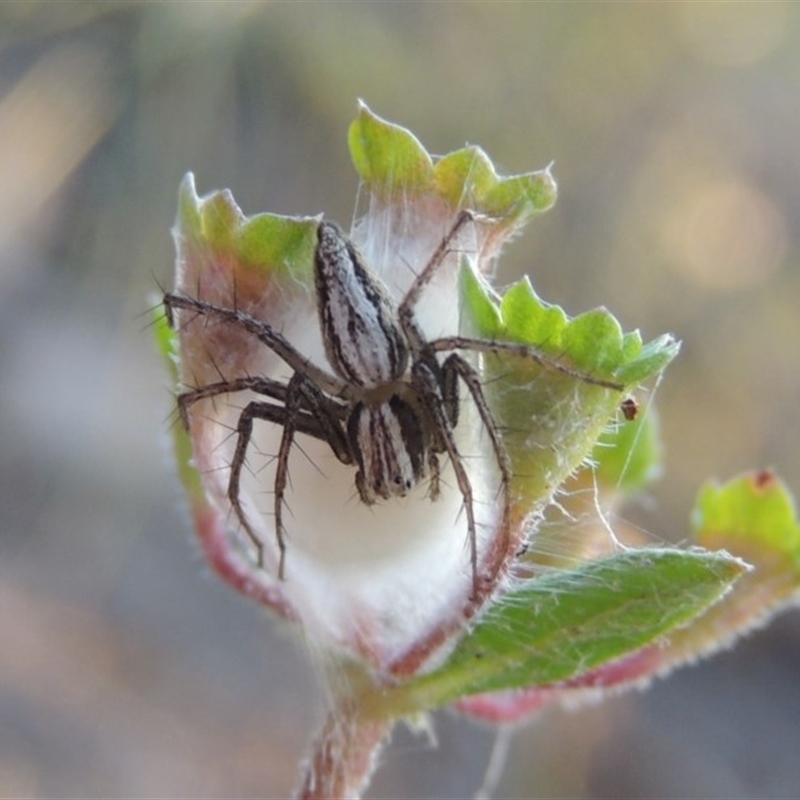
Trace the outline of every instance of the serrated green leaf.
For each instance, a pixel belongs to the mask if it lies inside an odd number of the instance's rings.
[[[570,322],[563,340],[565,349],[572,361],[578,366],[605,374],[615,375],[622,360],[622,330],[616,319],[605,310],[597,309],[577,316]]]
[[[612,417],[620,398],[620,394],[558,370],[553,363],[563,364],[593,377],[616,381],[628,358],[638,359],[642,356],[640,338],[636,333],[624,336],[616,319],[602,308],[570,320],[561,308],[544,303],[536,295],[527,279],[523,279],[507,290],[498,302],[474,276],[462,279],[462,322],[469,335],[530,345],[551,361],[503,354],[484,358],[487,393],[512,463],[512,496],[530,507],[551,497],[553,490],[583,462]],[[637,375],[647,376],[647,367],[661,364],[650,354],[646,354],[645,365],[637,367]]]
[[[477,147],[468,147],[450,153],[442,157],[436,164],[434,168],[438,192],[447,199],[454,209],[465,205],[485,211],[482,200],[494,187],[498,180],[492,163],[484,151]]]
[[[395,700],[411,710],[423,710],[442,706],[469,695],[551,684],[573,678],[656,642],[671,631],[686,624],[719,600],[746,569],[744,563],[726,554],[697,551],[637,550],[587,564],[579,569],[548,574],[515,588],[462,639],[444,667],[402,685]]]
[[[622,352],[622,357],[626,363],[631,362],[642,352],[643,344],[641,334],[638,330],[633,330],[623,335]]]
[[[378,117],[365,104],[360,103],[358,116],[349,129],[348,140],[352,161],[368,191],[384,200],[398,193],[410,196],[419,195],[444,200],[453,210],[468,207],[481,214],[494,218],[495,228],[516,230],[533,216],[549,209],[556,201],[557,185],[548,169],[511,176],[498,176],[491,161],[481,148],[469,145],[435,160],[410,131]]]
[[[605,309],[596,309],[570,319],[560,307],[543,302],[534,291],[526,276],[510,287],[499,300],[489,296],[482,285],[470,286],[469,303],[463,310],[468,330],[474,335],[518,342],[532,346],[556,359],[567,359],[569,364],[594,376],[612,379],[626,386],[634,386],[662,371],[679,350],[679,344],[669,334],[642,346],[639,331],[624,334],[616,318]],[[500,333],[496,314],[489,313],[485,307],[487,302],[496,306],[500,316]],[[485,301],[478,297],[479,291],[486,295]]]
[[[396,191],[407,193],[419,193],[431,191],[434,185],[434,176],[432,159],[416,137],[407,129],[384,120],[373,113],[362,102],[357,118],[350,126],[348,140],[352,160],[356,170],[370,191],[382,194],[391,194]]]
[[[509,216],[520,223],[537,214],[545,212],[555,204],[557,196],[557,186],[548,169],[501,179],[483,199],[483,206],[487,213],[499,216]]]
[[[215,287],[217,303],[235,305],[234,286],[239,295],[239,299],[252,307],[261,303],[273,284],[281,287],[283,291],[273,294],[276,298],[285,300],[290,296],[297,296],[313,283],[312,269],[319,217],[293,217],[264,213],[248,217],[240,210],[229,190],[215,191],[201,198],[197,196],[193,176],[190,172],[184,178],[180,188],[177,223],[175,230],[179,256],[179,263],[177,291],[194,292],[198,286],[211,285]],[[219,270],[224,270],[231,275],[227,282],[219,282]],[[274,310],[273,322],[280,324],[282,309]]]
[[[506,335],[513,340],[528,343],[536,342],[541,347],[551,353],[562,352],[562,334],[568,322],[567,316],[560,307],[543,303],[535,293],[527,276],[506,290],[501,300],[500,308]]]
[[[636,358],[623,366],[616,374],[619,379],[628,386],[635,386],[655,375],[660,374],[677,355],[680,349],[680,342],[676,340],[670,335],[666,334],[644,345],[639,352]]]

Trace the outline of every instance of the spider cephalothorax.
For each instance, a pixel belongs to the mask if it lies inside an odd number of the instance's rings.
[[[287,384],[256,375],[224,380],[181,393],[177,401],[184,424],[188,425],[189,407],[200,399],[247,390],[269,399],[249,401],[239,417],[227,493],[233,511],[255,547],[260,567],[263,563],[263,543],[252,527],[240,499],[240,481],[255,420],[266,420],[282,427],[275,479],[274,507],[276,538],[280,554],[278,573],[283,579],[286,553],[283,507],[288,475],[288,458],[296,432],[325,441],[341,463],[356,466],[355,485],[365,504],[404,495],[423,480],[430,479],[430,496],[435,499],[439,493],[439,454],[448,454],[465,507],[474,595],[478,594],[481,579],[494,580],[502,558],[480,576],[472,487],[454,436],[460,409],[458,386],[461,380],[468,389],[489,438],[499,470],[501,492],[506,495],[511,478],[509,458],[485,397],[478,372],[458,351],[506,353],[531,359],[542,366],[592,384],[619,391],[621,384],[588,376],[526,345],[454,336],[426,340],[414,313],[417,301],[450,250],[457,235],[476,216],[463,210],[397,306],[348,237],[332,221],[319,222],[314,260],[315,286],[320,328],[330,372],[315,365],[267,323],[235,308],[225,308],[181,294],[166,294],[163,301],[171,321],[176,310],[184,310],[244,329],[277,354],[294,372]],[[450,352],[441,363],[438,354]]]

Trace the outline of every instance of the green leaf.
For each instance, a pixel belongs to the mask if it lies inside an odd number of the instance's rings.
[[[161,298],[153,297],[152,324],[158,351],[164,359],[170,371],[170,378],[177,381],[176,363],[178,348],[178,342],[176,332],[170,327],[164,307],[161,302]]]
[[[554,362],[584,373],[587,377],[631,385],[659,373],[678,351],[672,337],[663,337],[643,347],[638,332],[624,334],[617,320],[605,309],[597,309],[570,319],[560,307],[544,303],[533,290],[526,277],[509,288],[499,300],[484,283],[464,269],[461,280],[462,332],[469,336],[526,344],[543,355],[541,360],[504,353],[485,356],[483,366],[487,394],[512,464],[512,499],[530,510],[551,498],[553,491],[583,463],[616,412],[622,394],[557,370]]]
[[[491,161],[482,149],[472,146],[455,151],[441,158],[435,165],[437,184],[442,195],[447,198],[453,207],[469,206],[489,216],[503,219],[504,223],[515,226],[523,224],[532,216],[546,211],[555,204],[557,193],[557,186],[548,169],[507,177],[498,176]]]
[[[348,140],[352,161],[368,192],[383,201],[394,201],[399,196],[423,197],[427,200],[438,199],[454,210],[468,207],[480,214],[493,218],[498,229],[514,230],[522,226],[533,216],[549,209],[556,202],[557,185],[548,169],[510,176],[499,176],[487,154],[479,147],[469,146],[435,159],[409,130],[380,118],[361,102],[358,115],[349,130]]]
[[[628,386],[635,386],[653,376],[661,373],[665,368],[677,355],[680,349],[680,342],[676,340],[670,334],[666,334],[642,346],[635,358],[630,357],[626,364],[617,373],[618,378]]]
[[[533,215],[544,212],[554,205],[557,197],[557,186],[548,169],[521,175],[508,177],[500,179],[492,190],[483,197],[483,206],[487,213],[502,216],[509,215],[517,221],[524,222]]]
[[[176,229],[181,244],[190,243],[185,256],[185,266],[202,281],[204,271],[212,269],[221,258],[238,272],[262,273],[264,278],[288,275],[301,282],[310,282],[316,236],[318,217],[293,217],[264,213],[249,217],[245,216],[228,190],[215,191],[202,198],[197,196],[193,175],[189,172],[182,181],[179,192],[178,219]],[[205,256],[197,258],[201,251]]]
[[[313,279],[313,260],[316,243],[316,232],[319,221],[318,217],[308,218],[289,217],[265,213],[248,218],[238,231],[237,240],[237,251],[242,267],[259,270],[290,274],[299,282],[310,285]]]
[[[595,478],[599,487],[608,492],[628,494],[639,490],[652,481],[661,472],[662,448],[657,415],[652,405],[645,410],[640,410],[636,418],[629,421],[620,418],[617,423],[602,434],[592,454]]]
[[[570,319],[560,307],[546,303],[538,297],[531,286],[529,279],[525,277],[510,287],[499,300],[494,298],[484,284],[476,281],[462,297],[464,324],[471,334],[485,338],[497,338],[523,343],[539,349],[553,358],[560,359],[594,376],[618,381],[626,386],[633,386],[661,372],[678,353],[679,345],[671,336],[665,335],[643,346],[638,331],[624,334],[616,318],[605,309],[596,309]],[[486,311],[487,302],[497,306],[500,317],[499,334],[497,314]]]
[[[573,678],[660,640],[672,630],[685,625],[718,601],[747,569],[741,561],[721,552],[654,550],[629,551],[613,557],[589,563],[576,570],[557,571],[526,582],[508,594],[462,639],[444,667],[403,684],[389,702],[403,706],[405,712],[440,707],[468,695],[552,684]]]
[[[192,461],[192,444],[188,434],[177,419],[171,427],[176,462],[180,479],[189,497],[191,503],[205,503],[205,491],[200,474],[194,467]],[[157,347],[167,367],[172,385],[178,385],[179,348],[178,335],[170,326],[163,305],[159,302],[152,307],[153,329]]]
[[[500,308],[506,335],[517,341],[528,343],[534,343],[552,353],[561,352],[563,332],[568,323],[567,315],[560,307],[544,303],[536,295],[527,276],[506,290],[501,300]]]
[[[477,147],[468,147],[450,153],[442,157],[435,165],[435,172],[437,187],[441,195],[447,199],[453,208],[457,208],[465,204],[471,206],[480,207],[484,212],[489,213],[483,206],[483,198],[493,190],[498,180],[493,164],[484,151]]]
[[[358,116],[349,129],[348,140],[352,160],[358,174],[370,190],[382,194],[391,195],[396,192],[420,193],[430,191],[434,184],[433,162],[425,149],[414,135],[405,128],[388,122],[373,114],[365,104],[360,103]]]
[[[601,308],[576,316],[565,330],[564,345],[571,359],[577,366],[596,371],[603,375],[609,374],[616,375],[623,358],[622,346],[623,336],[621,327],[615,318],[608,312]]]
[[[696,536],[699,542],[707,546],[724,547],[735,552],[743,552],[750,561],[772,561],[776,554],[788,559],[800,572],[800,525],[797,520],[793,498],[780,480],[771,472],[746,473],[722,485],[710,482],[701,489],[692,518]]]
[[[495,302],[490,299],[489,290],[468,264],[464,264],[459,273],[460,309],[469,308],[470,334],[478,329],[483,337],[491,339],[498,338],[502,329],[501,314]]]
[[[712,550],[727,551],[749,562],[753,567],[737,584],[731,592],[689,627],[677,632],[671,639],[670,647],[659,652],[659,662],[654,666],[660,675],[680,665],[711,654],[727,646],[750,630],[760,626],[779,611],[795,603],[800,595],[800,529],[792,497],[778,478],[770,472],[756,472],[743,475],[721,485],[709,483],[700,491],[693,517],[697,543]]]

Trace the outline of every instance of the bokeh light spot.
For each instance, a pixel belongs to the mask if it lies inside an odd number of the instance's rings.
[[[698,285],[717,290],[731,290],[751,287],[763,281],[779,267],[786,250],[787,236],[785,219],[778,207],[757,188],[743,181],[734,179],[721,179],[697,187],[668,217],[664,230],[667,245],[672,254],[671,263],[685,278]]]

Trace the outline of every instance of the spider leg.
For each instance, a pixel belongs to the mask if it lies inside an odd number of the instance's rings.
[[[283,512],[284,496],[288,479],[288,461],[296,427],[297,414],[299,410],[298,403],[301,397],[297,391],[297,372],[289,382],[289,392],[286,405],[286,415],[283,425],[280,445],[278,453],[274,489],[274,511],[276,539],[279,551],[279,557],[278,576],[280,580],[285,580],[285,558],[286,554],[285,531],[283,524]]]
[[[440,467],[438,455],[431,447],[428,451],[428,466],[430,471],[429,496],[431,500],[436,500],[440,495]]]
[[[237,519],[256,549],[258,567],[263,568],[263,542],[250,525],[240,499],[241,473],[245,463],[247,451],[252,437],[253,421],[257,419],[275,423],[283,428],[275,481],[275,501],[276,535],[279,551],[279,577],[283,579],[285,555],[285,539],[282,519],[283,501],[288,475],[288,457],[295,432],[303,433],[328,443],[337,459],[347,465],[353,464],[353,459],[339,415],[339,406],[333,403],[303,376],[296,374],[287,386],[280,386],[286,405],[279,406],[259,401],[251,401],[241,413],[237,426],[237,443],[231,463],[227,495]]]
[[[304,374],[326,393],[338,397],[351,397],[352,392],[348,383],[318,367],[299,351],[282,335],[269,325],[245,312],[219,306],[192,297],[176,294],[168,293],[164,295],[163,302],[169,323],[174,327],[176,309],[191,311],[200,316],[212,317],[237,326],[254,336],[277,355],[296,372]]]
[[[465,350],[486,353],[506,353],[532,360],[543,368],[562,373],[585,383],[617,391],[623,391],[625,386],[617,382],[592,376],[562,363],[557,359],[546,354],[534,347],[513,342],[475,339],[461,336],[450,336],[437,339],[426,343],[425,348],[431,352],[439,352],[451,350]]]
[[[288,460],[296,431],[308,433],[327,442],[338,460],[347,465],[353,464],[354,460],[343,426],[338,416],[338,410],[310,379],[300,373],[295,373],[287,386],[282,435],[278,454],[274,490],[274,508],[276,537],[279,550],[279,563],[278,576],[282,581],[285,577],[285,561],[286,551],[283,512],[284,499],[288,478]],[[314,428],[313,432],[309,430],[309,420]]]
[[[460,377],[467,387],[474,401],[483,425],[489,436],[501,476],[502,488],[506,492],[511,482],[511,466],[509,458],[484,394],[478,371],[461,356],[455,353],[446,359],[442,366],[442,370],[445,377],[449,374],[455,377]]]
[[[438,363],[434,357],[422,360],[431,376],[439,387],[438,395],[440,399],[445,416],[451,428],[455,428],[459,417],[458,374],[452,369],[444,370]],[[440,494],[440,478],[441,472],[438,455],[448,451],[442,435],[433,430],[431,434],[431,439],[427,457],[430,474],[429,493],[430,500],[436,500]]]
[[[208,384],[180,394],[177,398],[177,403],[180,417],[185,429],[189,430],[189,409],[197,402],[203,399],[215,397],[224,394],[248,390],[285,402],[286,396],[286,384],[265,378],[253,376],[248,376],[231,380],[225,380]]]
[[[447,386],[451,383],[457,383],[459,376],[465,384],[472,397],[485,430],[489,436],[500,475],[500,491],[503,496],[503,504],[502,537],[498,554],[497,571],[509,550],[510,542],[510,533],[508,521],[509,507],[509,492],[512,475],[510,460],[494,419],[485,397],[479,375],[476,369],[457,353],[453,353],[447,358],[442,366],[443,386]],[[448,374],[453,377],[448,379]]]
[[[453,431],[444,406],[435,375],[428,365],[421,361],[412,366],[412,380],[423,402],[425,409],[430,416],[453,466],[457,483],[463,499],[467,522],[473,589],[473,600],[480,598],[480,589],[478,573],[477,533],[474,510],[472,485],[455,442]]]
[[[425,342],[425,337],[414,316],[414,309],[424,289],[428,285],[447,255],[453,242],[463,227],[469,222],[475,220],[475,214],[467,209],[463,209],[458,214],[449,230],[442,239],[426,265],[416,277],[406,295],[398,307],[398,317],[402,328],[412,346],[412,350],[421,350]]]
[[[458,421],[460,408],[458,378],[460,373],[456,363],[452,363],[455,353],[445,360],[444,364],[440,367],[433,357],[432,359],[437,365],[440,375],[440,379],[441,393],[444,405],[445,411],[452,427],[456,428]],[[461,360],[467,368],[472,370],[462,357]]]
[[[260,419],[282,424],[287,410],[282,407],[277,407],[264,402],[252,401],[245,408],[240,415],[237,426],[237,441],[233,457],[231,462],[227,493],[228,499],[239,522],[251,541],[256,551],[258,568],[264,568],[264,543],[251,527],[240,501],[240,486],[241,472],[244,465],[247,451],[252,435],[253,419]]]

